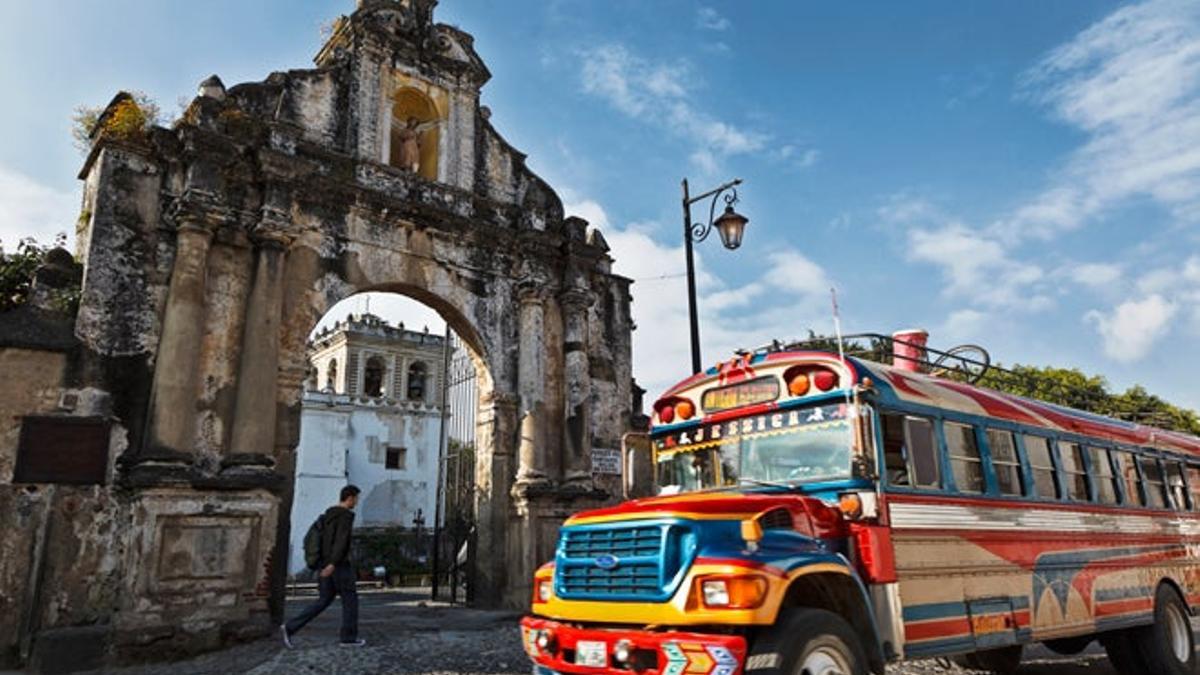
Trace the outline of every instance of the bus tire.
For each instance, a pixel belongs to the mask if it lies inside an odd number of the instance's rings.
[[[1190,622],[1188,609],[1174,588],[1166,584],[1160,584],[1156,592],[1154,610],[1154,623],[1141,629],[1136,644],[1149,671],[1158,675],[1193,675],[1196,670],[1195,641]]]
[[[758,636],[749,649],[744,670],[747,675],[864,675],[868,673],[866,654],[854,630],[847,621],[835,613],[820,609],[796,608],[782,615],[775,625]]]
[[[1104,647],[1111,665],[1121,675],[1154,675],[1147,667],[1137,646],[1143,628],[1114,631],[1100,636],[1100,642]]]
[[[1017,671],[1020,665],[1023,649],[1021,644],[1007,647],[979,651],[958,656],[954,660],[957,664],[970,670],[982,671],[999,675],[1011,675]]]

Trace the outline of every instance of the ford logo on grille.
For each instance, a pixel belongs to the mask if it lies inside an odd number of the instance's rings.
[[[609,554],[604,554],[596,558],[595,561],[596,566],[604,570],[611,570],[617,567],[620,561],[616,556]]]

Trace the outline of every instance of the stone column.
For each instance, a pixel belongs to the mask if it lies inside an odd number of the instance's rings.
[[[590,376],[588,310],[593,303],[592,294],[585,289],[575,288],[567,291],[560,296],[564,324],[565,384],[565,422],[564,427],[563,462],[566,484],[574,486],[592,488],[591,451],[591,383]]]
[[[549,482],[545,469],[548,464],[546,455],[545,378],[544,287],[536,283],[522,284],[518,291],[519,311],[518,320],[519,332],[517,385],[519,400],[518,485],[545,484]]]
[[[474,544],[468,564],[474,572],[469,598],[475,604],[487,607],[498,607],[509,594],[511,584],[517,581],[506,563],[512,550],[522,551],[521,541],[510,541],[510,493],[508,489],[512,478],[513,442],[516,437],[518,399],[515,395],[493,391],[481,391],[476,426],[475,494],[477,519]]]
[[[213,234],[210,228],[189,217],[178,227],[176,252],[169,288],[161,335],[156,356],[150,405],[150,424],[147,454],[152,457],[185,459],[190,454],[194,440],[199,371],[197,362],[204,330],[206,273],[208,254]]]
[[[256,266],[248,302],[239,365],[235,416],[230,447],[239,464],[253,463],[270,464],[273,455],[276,422],[280,332],[285,245],[282,239],[273,235],[260,237],[256,257]]]

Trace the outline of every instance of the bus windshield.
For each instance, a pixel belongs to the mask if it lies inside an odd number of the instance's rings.
[[[668,432],[654,437],[657,488],[660,495],[737,485],[742,483],[795,484],[843,479],[851,477],[854,408],[844,403],[833,403],[721,422],[683,431]]]

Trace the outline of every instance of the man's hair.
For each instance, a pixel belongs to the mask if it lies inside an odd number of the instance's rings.
[[[339,501],[345,501],[350,497],[359,495],[361,491],[356,485],[347,485],[341,489],[339,499]]]

